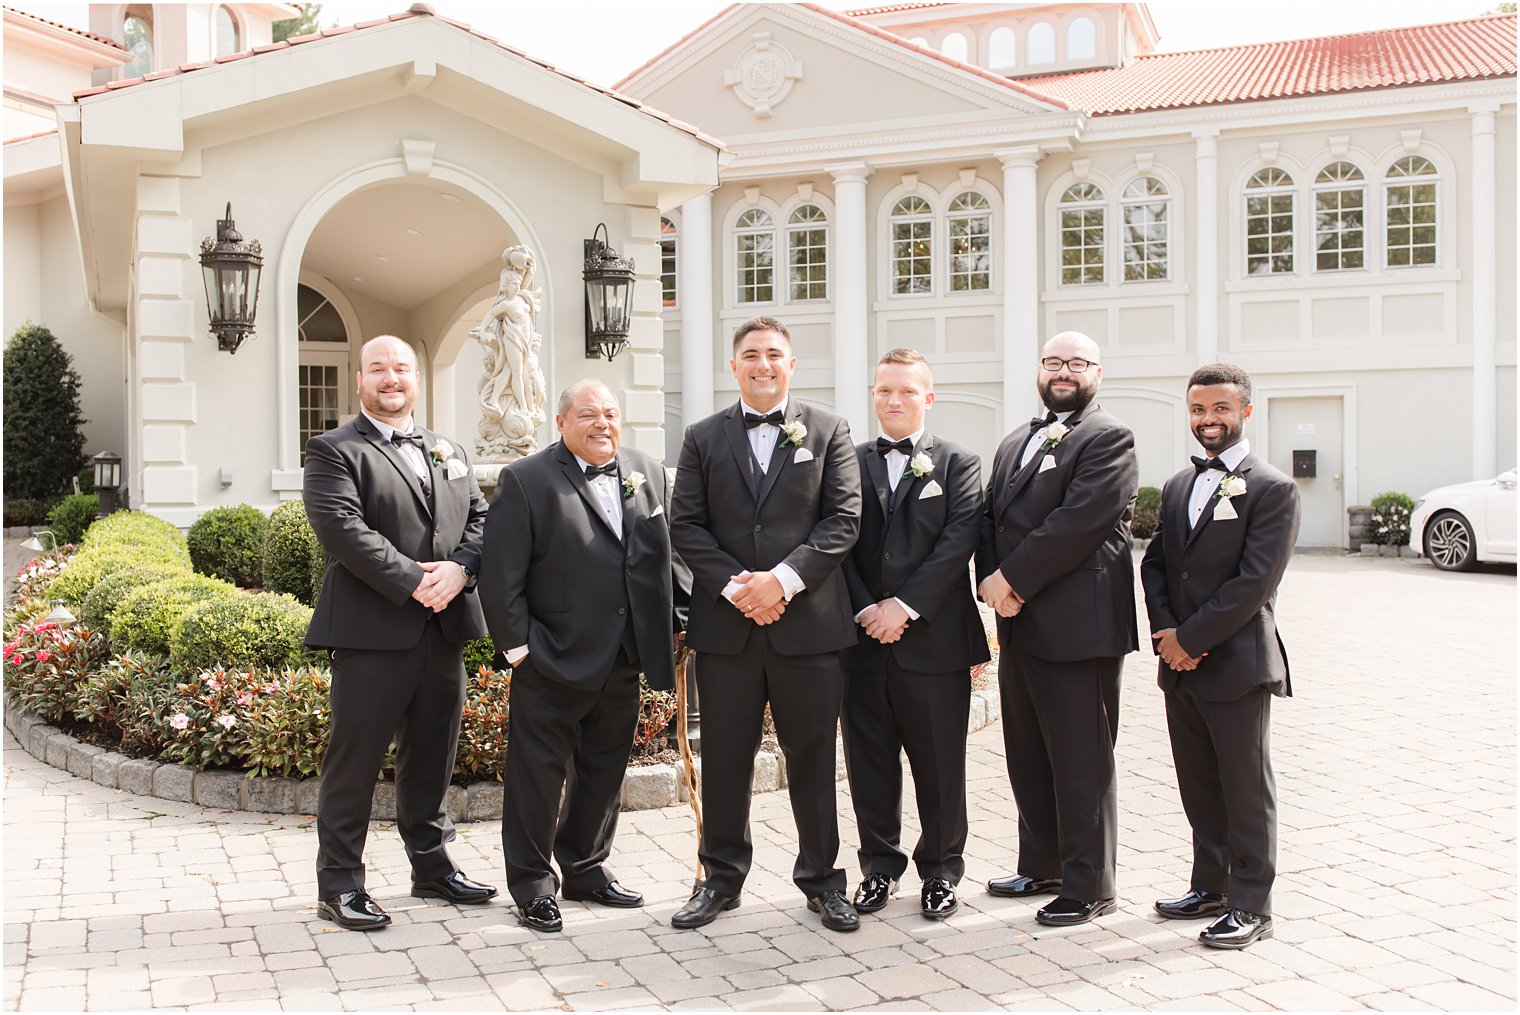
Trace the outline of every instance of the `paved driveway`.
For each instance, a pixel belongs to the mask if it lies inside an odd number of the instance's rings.
[[[1417,561],[1301,555],[1290,568],[1279,607],[1299,696],[1274,709],[1282,833],[1276,938],[1237,954],[1197,946],[1197,925],[1161,922],[1149,903],[1187,887],[1187,846],[1152,661],[1137,654],[1128,663],[1121,735],[1120,911],[1087,928],[1053,932],[1034,923],[1032,903],[986,897],[979,883],[1012,868],[1015,828],[998,723],[970,738],[971,838],[961,914],[941,925],[917,916],[917,883],[852,936],[823,932],[790,882],[792,825],[784,791],[755,799],[756,866],[740,909],[699,932],[673,932],[667,921],[688,893],[694,850],[693,820],[685,808],[625,814],[612,864],[624,884],[646,891],[648,908],[630,913],[565,904],[566,932],[542,937],[520,928],[504,904],[473,910],[410,899],[407,864],[395,833],[380,825],[371,837],[369,887],[397,920],[390,930],[362,936],[313,919],[314,827],[305,819],[219,812],[105,790],[38,763],[6,737],[4,760],[4,1004],[19,1009],[271,1008],[300,1009],[1042,1009],[1513,1009],[1515,1005],[1516,584],[1514,567],[1450,576]],[[470,875],[501,878],[499,822],[465,826],[454,857]],[[841,786],[843,838],[853,842],[853,820]]]

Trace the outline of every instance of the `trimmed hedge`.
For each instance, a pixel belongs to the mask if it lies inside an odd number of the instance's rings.
[[[1156,487],[1146,486],[1140,488],[1137,495],[1131,527],[1133,537],[1137,539],[1148,539],[1152,537],[1158,523],[1161,499],[1161,490]]]
[[[84,598],[79,618],[86,625],[103,632],[110,631],[112,615],[128,593],[140,587],[183,574],[185,570],[177,564],[157,563],[150,562],[124,567],[104,576]]]
[[[153,515],[138,511],[117,511],[92,525],[80,549],[90,549],[100,544],[160,547],[171,551],[188,565],[190,558],[185,537],[172,523]]]
[[[202,574],[225,579],[243,587],[260,585],[262,572],[261,559],[269,519],[258,509],[246,504],[213,508],[202,515],[189,529],[187,544],[191,560],[196,571]]]
[[[311,618],[311,609],[290,596],[271,593],[257,593],[226,597],[216,597],[191,607],[170,634],[170,659],[178,668],[191,672],[220,668],[243,669],[296,667],[307,663],[313,654],[302,644]]]
[[[98,582],[115,571],[139,565],[154,564],[177,566],[186,573],[191,573],[187,561],[174,551],[147,545],[99,545],[79,551],[47,588],[47,598],[62,599],[72,608],[82,606],[85,598]]]
[[[263,583],[266,591],[290,595],[311,606],[320,587],[325,556],[309,522],[303,502],[297,499],[284,502],[277,507],[268,520],[262,550]]]
[[[214,598],[230,598],[238,596],[236,587],[227,582],[192,573],[187,570],[183,574],[138,588],[128,593],[112,614],[111,639],[114,650],[169,655],[173,630],[192,606]]]
[[[97,493],[71,495],[62,499],[48,512],[46,524],[59,543],[78,543],[95,520],[99,512],[99,498]]]

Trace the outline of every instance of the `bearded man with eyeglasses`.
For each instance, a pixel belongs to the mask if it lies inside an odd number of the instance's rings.
[[[1098,345],[1082,333],[1062,332],[1044,344],[1036,386],[1046,412],[1012,431],[998,447],[991,472],[976,561],[980,595],[998,615],[999,675],[1007,766],[1018,811],[1019,845],[1016,874],[989,881],[989,894],[1006,897],[1058,896],[1036,913],[1037,922],[1052,926],[1082,925],[1116,908],[1117,788],[1114,758],[1123,656],[1138,648],[1130,525],[1138,486],[1138,468],[1132,431],[1093,401],[1103,377]]]

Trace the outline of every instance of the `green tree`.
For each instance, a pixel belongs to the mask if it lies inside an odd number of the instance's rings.
[[[3,479],[6,497],[45,499],[68,491],[71,478],[86,464],[79,393],[81,379],[72,366],[72,359],[48,328],[27,322],[6,342],[3,361],[4,454]]]
[[[1494,9],[1483,12],[1486,15],[1517,13],[1517,4],[1513,2],[1505,2],[1497,5]]]
[[[310,3],[302,6],[302,14],[298,17],[274,22],[272,26],[272,41],[278,43],[290,38],[310,34],[320,30],[321,26],[318,22],[322,4]]]

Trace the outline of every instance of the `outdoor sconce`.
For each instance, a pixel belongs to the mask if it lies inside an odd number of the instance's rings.
[[[35,552],[42,552],[46,549],[56,553],[57,543],[55,534],[49,530],[43,529],[36,532],[20,544],[22,548]],[[51,547],[45,547],[41,539],[44,535],[51,544]]]
[[[598,224],[591,239],[583,241],[586,300],[586,359],[595,359],[603,355],[609,361],[627,347],[631,313],[631,300],[634,278],[634,260],[620,256],[604,241],[607,234],[605,224]],[[599,241],[596,237],[599,232],[605,238]]]
[[[121,482],[121,457],[113,452],[108,451],[97,454],[92,458],[95,488],[99,496],[99,512],[96,518],[104,518],[116,510],[117,493]]]
[[[253,335],[262,262],[261,245],[257,240],[245,241],[235,228],[228,202],[225,219],[218,219],[216,238],[202,240],[200,261],[203,273],[211,332],[216,338],[219,350],[235,354],[245,339]]]

